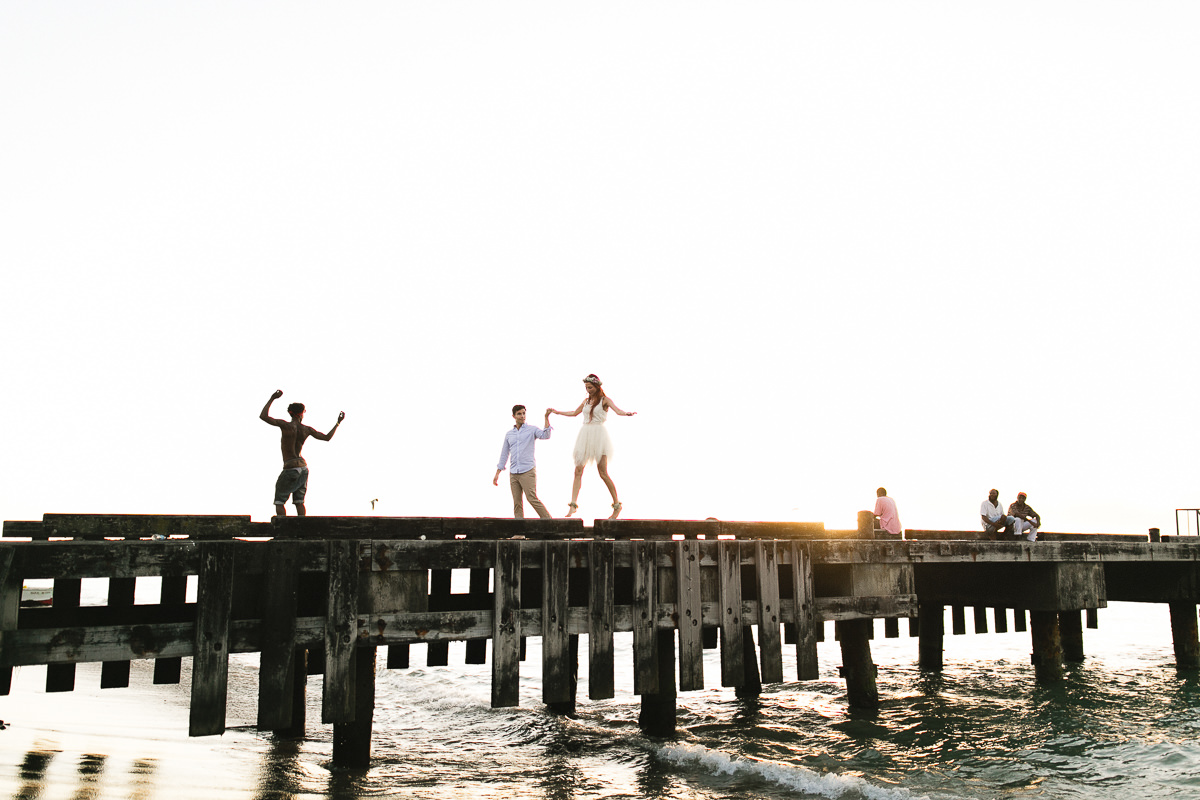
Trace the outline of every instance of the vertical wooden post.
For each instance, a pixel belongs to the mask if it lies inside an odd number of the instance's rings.
[[[161,577],[160,597],[159,604],[165,609],[181,609],[186,605],[187,583],[188,579],[186,575],[165,575]],[[177,684],[181,681],[182,667],[182,659],[178,657],[156,659],[154,665],[153,684]]]
[[[329,724],[354,721],[356,708],[356,656],[358,636],[358,562],[359,542],[352,540],[336,540],[327,542],[329,584],[325,625],[325,666],[322,703],[322,723]]]
[[[633,625],[634,693],[638,695],[658,694],[657,621],[657,543],[652,541],[634,541],[632,545],[633,591],[632,605]]]
[[[484,609],[488,607],[488,585],[490,574],[489,569],[474,568],[469,571],[469,584],[468,595],[471,608]],[[465,650],[465,664],[486,664],[487,641],[483,639],[475,639],[466,641]]]
[[[1014,632],[1023,632],[1027,631],[1026,613],[1026,609],[1016,608],[1014,610]]]
[[[590,573],[589,590],[589,699],[606,699],[615,695],[613,632],[615,621],[614,592],[614,541],[591,541],[589,545],[589,569]]]
[[[973,606],[974,624],[975,634],[988,634],[987,608],[983,606]]]
[[[701,636],[702,622],[700,584],[700,562],[699,542],[695,540],[682,540],[675,542],[675,577],[677,589],[677,623],[679,634],[679,690],[686,691],[703,689],[703,652]]]
[[[263,614],[262,623],[257,728],[269,730],[294,730],[293,703],[296,694],[294,684],[297,679],[296,662],[296,615],[299,578],[299,563],[298,546],[296,542],[277,539],[264,544],[266,572],[262,577]]]
[[[919,667],[924,670],[940,672],[943,668],[944,605],[931,603],[919,602],[918,607]]]
[[[761,682],[766,683],[779,683],[783,681],[782,643],[780,633],[780,594],[779,567],[777,561],[777,542],[759,540],[754,543],[759,613],[759,643],[761,663]]]
[[[993,609],[994,627],[996,633],[1008,633],[1007,618],[1007,613],[1005,608],[1001,607],[997,607]]]
[[[452,572],[450,569],[431,569],[429,573],[429,590],[428,611],[443,611],[449,608]],[[427,666],[448,666],[448,662],[449,640],[430,640],[427,644]]]
[[[1080,662],[1084,660],[1084,652],[1082,618],[1082,612],[1077,610],[1058,611],[1060,636],[1064,660],[1068,662]]]
[[[884,618],[884,624],[885,638],[899,638],[899,619],[894,617]]]
[[[816,680],[819,676],[819,671],[817,647],[817,629],[819,624],[815,618],[814,586],[811,561],[807,547],[798,542],[791,542],[791,549],[793,594],[797,635],[796,644],[798,680]]]
[[[965,608],[960,605],[953,605],[951,609],[952,631],[952,635],[965,635],[966,631],[965,614]]]
[[[76,609],[80,606],[81,592],[81,579],[55,579],[53,583],[52,596],[52,605],[55,610]],[[54,692],[68,692],[74,690],[76,671],[76,663],[48,664],[46,670],[45,691],[49,693]]]
[[[569,660],[568,606],[569,543],[565,541],[548,541],[543,543],[542,606],[543,702],[557,713],[571,714],[575,711],[575,695]]]
[[[1036,680],[1040,683],[1053,683],[1063,680],[1062,650],[1060,634],[1058,613],[1054,611],[1036,611],[1030,610],[1033,650],[1031,660],[1034,666]]]
[[[134,606],[136,578],[110,578],[108,588],[107,607],[120,609]],[[100,688],[123,688],[129,686],[130,668],[130,663],[127,659],[120,661],[108,661],[102,662]]]
[[[1200,640],[1198,640],[1197,613],[1196,604],[1187,602],[1169,602],[1171,626],[1177,669],[1190,670],[1200,668]]]
[[[429,600],[429,570],[401,570],[394,573],[390,578],[395,593],[399,601],[397,610],[406,613],[415,613],[427,611]],[[410,667],[411,646],[406,643],[394,643],[388,645],[386,668],[391,669],[405,669]],[[486,649],[486,640],[480,640],[483,644]],[[486,590],[486,579],[484,584]]]
[[[199,545],[200,563],[192,672],[189,736],[199,736],[224,733],[227,703],[228,665],[234,558],[234,542],[204,542]]]
[[[847,700],[850,707],[869,710],[877,710],[879,706],[879,699],[876,681],[876,670],[871,655],[869,635],[872,619],[855,619],[835,623],[840,633],[839,639],[843,658],[843,671],[847,688]]]
[[[744,664],[741,574],[741,542],[719,539],[717,546],[719,585],[719,605],[721,640],[721,685],[727,687],[741,687],[745,680]]]
[[[370,766],[373,713],[375,705],[375,677],[377,658],[377,648],[373,646],[357,648],[353,664],[354,700],[353,719],[349,721],[335,722],[333,728],[333,762],[336,766],[365,768]]]
[[[655,648],[658,656],[657,669],[657,692],[641,694],[639,725],[642,731],[650,735],[667,737],[675,734],[677,713],[676,706],[677,691],[676,687],[674,658],[675,648],[675,630],[658,630],[655,634],[658,640]]]
[[[18,626],[19,605],[23,588],[23,578],[16,564],[16,548],[0,546],[0,696],[8,695],[11,690],[13,659],[9,638]]]
[[[520,606],[521,540],[501,540],[496,543],[492,644],[493,649],[491,705],[495,708],[519,706]]]
[[[1094,608],[1088,608],[1086,611],[1086,627],[1089,629],[1098,629],[1098,609]]]

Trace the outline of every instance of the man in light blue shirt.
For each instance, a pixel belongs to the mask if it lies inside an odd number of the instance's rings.
[[[506,433],[493,483],[498,486],[498,477],[508,464],[510,468],[510,483],[514,504],[514,518],[524,519],[523,496],[527,497],[540,518],[550,518],[551,515],[536,495],[535,444],[537,439],[549,439],[552,431],[549,421],[549,408],[546,413],[543,429],[525,424],[526,408],[522,405],[515,405],[511,411],[516,425]]]

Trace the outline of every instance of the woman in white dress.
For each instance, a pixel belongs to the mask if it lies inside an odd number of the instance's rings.
[[[626,412],[617,407],[605,393],[600,380],[595,374],[589,374],[583,381],[587,396],[573,412],[566,412],[550,409],[548,413],[571,417],[584,413],[585,417],[578,435],[573,452],[575,468],[572,496],[567,517],[571,517],[578,509],[577,501],[580,490],[584,468],[590,462],[595,461],[600,476],[606,485],[612,497],[612,513],[608,519],[616,519],[622,508],[615,485],[608,474],[607,467],[608,458],[613,452],[612,442],[604,425],[609,409],[622,416],[633,416],[637,412]]]

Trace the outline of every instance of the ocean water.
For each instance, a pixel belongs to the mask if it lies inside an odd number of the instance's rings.
[[[799,684],[785,648],[785,683],[768,687],[753,701],[717,687],[679,695],[679,731],[673,740],[645,737],[637,729],[638,701],[631,691],[631,638],[617,635],[617,698],[596,702],[587,700],[586,655],[581,659],[578,716],[551,716],[540,704],[540,642],[531,638],[522,672],[520,709],[490,709],[490,666],[463,666],[463,644],[451,644],[451,666],[388,671],[380,657],[371,769],[333,768],[331,727],[319,725],[320,677],[309,678],[308,738],[285,741],[254,729],[257,658],[235,655],[231,664],[228,730],[223,736],[188,739],[188,672],[178,687],[153,686],[150,662],[134,662],[130,688],[99,690],[99,665],[80,665],[75,693],[45,694],[43,668],[19,668],[11,695],[0,700],[0,797],[84,800],[90,798],[355,798],[359,797],[460,798],[826,798],[885,800],[972,798],[1200,798],[1200,675],[1175,670],[1167,608],[1153,605],[1115,604],[1100,611],[1100,630],[1085,630],[1086,660],[1068,668],[1062,685],[1046,689],[1034,683],[1028,633],[946,635],[944,672],[930,675],[916,668],[917,645],[902,622],[900,639],[885,639],[881,622],[872,645],[883,706],[874,715],[848,710],[839,673],[840,651],[829,624],[820,651],[821,679]],[[706,684],[719,683],[719,655],[706,650]],[[423,647],[413,646],[413,664],[424,663]]]

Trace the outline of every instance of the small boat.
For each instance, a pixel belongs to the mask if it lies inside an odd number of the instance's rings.
[[[23,583],[20,605],[23,607],[40,606],[47,606],[52,605],[53,599],[53,592],[52,585],[32,585],[28,583]]]

